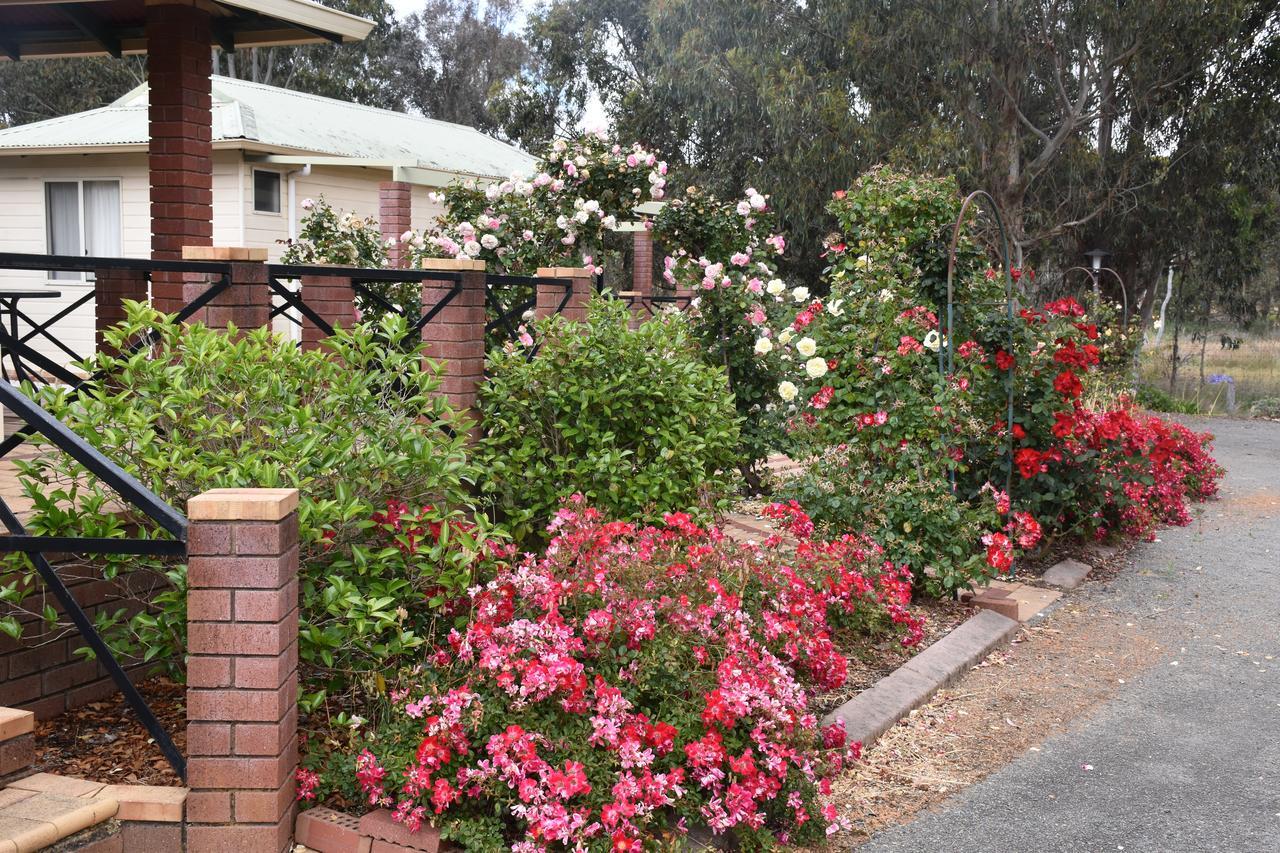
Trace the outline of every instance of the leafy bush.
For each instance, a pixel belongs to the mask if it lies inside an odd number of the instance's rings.
[[[1199,408],[1195,400],[1184,400],[1177,398],[1160,388],[1149,384],[1140,384],[1137,390],[1136,399],[1137,404],[1143,408],[1157,412],[1189,414],[1198,414]]]
[[[1257,418],[1275,419],[1280,420],[1280,398],[1272,397],[1257,400],[1250,406],[1249,411],[1250,416]]]
[[[214,487],[297,487],[301,493],[301,659],[345,673],[374,673],[397,655],[419,646],[432,613],[429,596],[465,590],[487,535],[464,516],[473,475],[463,451],[465,427],[435,392],[439,382],[419,349],[387,344],[405,338],[404,321],[387,317],[380,326],[358,325],[329,339],[325,351],[306,351],[261,329],[246,333],[170,323],[145,306],[130,304],[127,321],[108,334],[108,344],[119,349],[151,327],[160,331],[156,345],[132,355],[98,354],[86,367],[111,378],[91,384],[74,400],[64,389],[45,387],[36,398],[52,414],[175,507],[184,508],[188,498]],[[158,535],[147,520],[131,512],[117,513],[109,490],[62,453],[50,453],[22,465],[23,490],[37,503],[29,525],[34,534],[124,537],[135,523],[145,535]],[[180,674],[185,646],[185,568],[132,557],[107,557],[106,575],[149,574],[170,587],[147,612],[100,617],[100,626],[117,651],[166,661]],[[426,509],[421,524],[443,526],[455,535],[419,547],[410,559],[395,559],[396,543],[385,539],[374,516],[388,495]],[[12,556],[8,568],[28,570],[25,557]]]
[[[542,530],[562,498],[579,491],[614,517],[631,520],[656,518],[663,512],[723,503],[737,460],[739,425],[723,372],[702,362],[685,320],[677,314],[660,317],[630,330],[628,308],[618,300],[594,299],[584,324],[555,317],[537,322],[540,348],[532,359],[524,346],[492,352],[480,402],[486,434],[476,450],[477,463],[485,470],[484,491],[493,496],[510,529],[523,539]]]
[[[472,594],[473,622],[390,691],[392,706],[378,724],[354,731],[348,755],[308,756],[298,795],[305,800],[340,792],[345,801],[389,808],[412,831],[428,820],[468,850],[542,849],[629,850],[676,847],[692,825],[702,824],[749,850],[818,840],[845,819],[818,798],[830,778],[859,753],[840,727],[819,729],[812,698],[845,683],[848,662],[834,640],[900,633],[904,646],[920,642],[921,621],[907,609],[910,580],[882,567],[875,547],[849,536],[833,542],[803,541],[793,554],[738,545],[697,528],[686,514],[669,515],[661,526],[642,528],[605,519],[575,496],[554,520],[555,537],[542,558],[530,556]],[[779,507],[799,527],[806,521]]]

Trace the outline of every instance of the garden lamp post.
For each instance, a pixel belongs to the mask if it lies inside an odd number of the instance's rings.
[[[1089,262],[1088,270],[1091,276],[1095,297],[1100,294],[1100,276],[1103,260],[1109,253],[1101,249],[1094,249],[1084,253]]]

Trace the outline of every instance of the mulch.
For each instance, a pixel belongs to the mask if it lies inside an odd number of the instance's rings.
[[[35,732],[36,760],[34,770],[117,784],[136,784],[178,786],[183,784],[124,697],[117,694],[105,700],[88,704],[37,724]],[[154,678],[139,684],[139,690],[181,753],[185,754],[186,719],[184,686],[163,678]]]

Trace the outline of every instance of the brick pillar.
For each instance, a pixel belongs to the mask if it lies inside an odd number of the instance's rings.
[[[462,274],[461,291],[430,322],[423,326],[421,334],[428,358],[442,362],[441,391],[455,410],[464,414],[475,408],[478,396],[478,387],[483,378],[486,348],[485,341],[486,308],[485,293],[485,263],[480,261],[442,259],[428,262],[427,268],[458,272]],[[424,281],[422,291],[423,313],[429,312],[448,292],[451,282]]]
[[[388,181],[379,183],[379,218],[381,233],[384,241],[391,240],[395,241],[388,250],[389,267],[398,268],[402,266],[400,239],[401,235],[411,228],[412,210],[412,184],[400,181]]]
[[[350,276],[314,276],[304,275],[301,279],[301,296],[307,306],[334,327],[350,328],[357,320],[352,284]],[[301,340],[303,349],[316,349],[327,335],[305,315],[301,314],[302,324]]]
[[[579,267],[547,267],[537,269],[536,276],[567,279],[571,282],[571,292],[569,300],[560,313],[569,320],[582,321],[586,316],[586,309],[593,291],[594,277],[589,270]],[[560,286],[538,287],[536,314],[539,318],[552,315],[564,297],[564,289]]]
[[[124,300],[130,300],[146,303],[148,299],[148,281],[146,272],[138,270],[104,269],[95,272],[95,341],[97,350],[106,351],[104,332],[125,320]]]
[[[633,233],[632,291],[627,295],[631,300],[632,318],[629,326],[633,329],[653,315],[656,309],[651,300],[653,293],[653,258],[654,248],[652,232],[648,228]]]
[[[191,320],[215,328],[223,328],[232,323],[239,329],[248,330],[269,325],[272,300],[266,263],[267,254],[265,249],[191,246],[183,249],[183,258],[187,260],[210,260],[230,263],[231,287],[212,299],[206,306],[192,315]],[[183,287],[181,308],[193,301],[213,284],[206,274],[187,274]]]
[[[640,294],[642,299],[646,299],[653,293],[653,273],[654,245],[652,232],[647,229],[633,233],[633,253],[632,290]]]
[[[295,771],[297,766],[298,618],[298,491],[294,489],[214,489],[189,500],[187,741],[188,763],[187,850],[193,853],[236,850],[245,853],[279,853],[290,848],[295,811]]]
[[[149,98],[149,150],[152,257],[158,259],[179,259],[184,246],[207,246],[212,243],[211,28],[209,12],[195,4],[149,0],[146,6]],[[153,280],[154,306],[168,314],[182,309],[182,273],[158,273]]]

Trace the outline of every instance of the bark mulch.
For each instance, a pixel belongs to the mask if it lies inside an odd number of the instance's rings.
[[[117,784],[136,784],[178,786],[183,784],[123,696],[117,694],[105,700],[88,704],[37,724],[35,733],[36,757],[35,770]],[[163,678],[154,678],[139,684],[139,690],[180,752],[185,754],[185,687]]]

